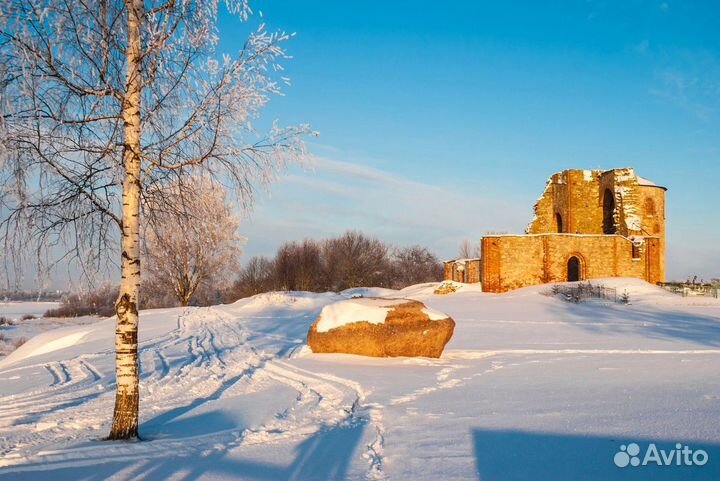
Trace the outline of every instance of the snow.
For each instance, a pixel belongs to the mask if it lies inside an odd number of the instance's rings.
[[[446,319],[448,318],[447,314],[441,312],[437,310],[429,308],[424,308],[420,311],[427,315],[431,321],[436,321]]]
[[[452,294],[447,295],[452,295],[459,292],[482,292],[482,287],[480,283],[474,283],[470,284],[447,280],[440,283],[426,283],[407,287],[396,292],[407,298],[415,298],[422,301],[427,296],[431,296],[439,286],[452,286],[456,291]]]
[[[65,336],[59,337],[56,332],[42,334],[31,340],[28,346],[23,350],[21,355],[12,356],[13,361],[51,352],[73,346],[83,339],[89,333],[86,331],[77,331],[73,329],[73,332]]]
[[[583,180],[586,182],[593,182],[595,179],[595,172],[591,170],[583,170]]]
[[[351,298],[356,297],[391,297],[396,294],[397,291],[391,289],[375,287],[373,288],[359,287],[361,288],[351,288],[340,292],[341,295]]]
[[[0,315],[13,321],[13,324],[0,326],[0,356],[4,356],[15,349],[15,344],[27,339],[33,338],[41,333],[62,327],[90,324],[98,320],[98,316],[84,316],[76,318],[46,318],[42,317],[47,310],[57,308],[60,303],[50,302],[2,302],[0,306]],[[36,319],[21,319],[26,315],[36,316]]]
[[[658,186],[657,184],[647,179],[640,176],[636,176],[638,184],[638,185],[647,186]]]
[[[393,310],[392,306],[407,302],[407,299],[389,299],[358,298],[354,299],[341,301],[325,306],[320,313],[320,320],[317,325],[317,332],[325,332],[352,323],[365,321],[371,324],[383,324],[388,313]]]
[[[455,333],[440,359],[410,358],[379,359],[348,355],[311,353],[303,343],[308,329],[324,307],[358,293],[270,293],[221,306],[141,311],[139,337],[142,442],[127,443],[100,441],[108,433],[114,398],[114,319],[43,333],[0,362],[0,480],[298,480],[561,480],[716,480],[720,475],[720,300],[684,298],[636,279],[612,278],[591,281],[630,292],[630,305],[577,305],[546,295],[549,286],[534,286],[502,294],[483,293],[471,286],[449,295],[432,295],[436,282],[384,293],[387,298],[415,298],[456,320]],[[670,450],[677,442],[708,451],[709,463],[702,467],[679,466],[618,468],[612,462],[621,445],[632,442]],[[37,340],[57,346],[52,352],[38,353]]]
[[[22,316],[29,315],[37,317],[43,316],[46,311],[52,309],[59,307],[60,303],[56,302],[35,302],[13,301],[7,302],[0,302],[0,315],[11,320],[18,320],[22,318]]]

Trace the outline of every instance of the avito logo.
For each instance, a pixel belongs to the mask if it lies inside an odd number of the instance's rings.
[[[623,468],[629,466],[635,467],[653,464],[660,466],[704,466],[708,461],[708,456],[707,452],[701,449],[693,450],[689,446],[676,443],[674,449],[667,450],[658,448],[655,443],[650,443],[647,447],[643,456],[640,456],[641,448],[637,443],[622,444],[619,450],[615,455],[613,459],[616,466]]]

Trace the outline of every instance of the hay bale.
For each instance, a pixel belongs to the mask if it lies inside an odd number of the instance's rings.
[[[314,353],[345,353],[376,357],[440,357],[445,346],[452,336],[455,324],[449,316],[427,308],[422,302],[406,299],[385,299],[368,298],[341,301],[325,307],[308,332],[308,344]]]

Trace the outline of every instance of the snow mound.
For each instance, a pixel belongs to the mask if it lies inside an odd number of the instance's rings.
[[[482,292],[482,285],[479,283],[468,284],[449,280],[431,283],[419,284],[407,287],[399,291],[403,296],[424,296],[442,293],[444,294],[462,292]]]
[[[336,293],[315,293],[304,291],[274,291],[272,292],[258,294],[249,298],[241,299],[234,303],[231,307],[236,307],[253,310],[261,310],[269,307],[302,310],[311,309],[334,301],[340,298]]]
[[[366,298],[357,298],[338,302],[325,306],[320,313],[320,319],[317,325],[317,332],[325,332],[342,326],[348,324],[365,321],[371,324],[384,324],[388,313],[393,310],[393,306],[408,302],[407,299],[388,299]]]
[[[414,296],[419,296],[432,295],[439,286],[444,283],[438,282],[433,282],[431,283],[418,284],[410,286],[404,288],[399,291],[402,295],[407,297]],[[447,282],[453,282],[451,281],[444,281]]]
[[[563,282],[535,285],[509,291],[499,295],[513,297],[534,294],[546,294],[554,285],[569,286],[588,283],[594,286],[602,286],[608,288],[615,288],[618,296],[620,296],[627,291],[631,303],[636,304],[673,305],[720,306],[720,299],[708,297],[683,297],[640,279],[629,277],[609,277],[584,280],[579,282]]]
[[[397,297],[399,291],[392,289],[376,287],[359,287],[357,288],[352,288],[341,291],[340,294],[346,297],[352,298],[363,297]]]
[[[2,360],[2,365],[5,366],[12,364],[21,360],[73,347],[82,343],[94,329],[94,326],[74,326],[72,327],[62,328],[40,334],[34,337],[20,347]]]

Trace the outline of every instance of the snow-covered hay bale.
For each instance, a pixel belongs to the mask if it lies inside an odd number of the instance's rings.
[[[429,308],[419,301],[404,299],[359,298],[341,301],[325,306],[308,332],[308,344],[314,353],[344,353],[378,357],[440,357],[445,346],[452,336],[454,330],[455,322],[447,315]]]

